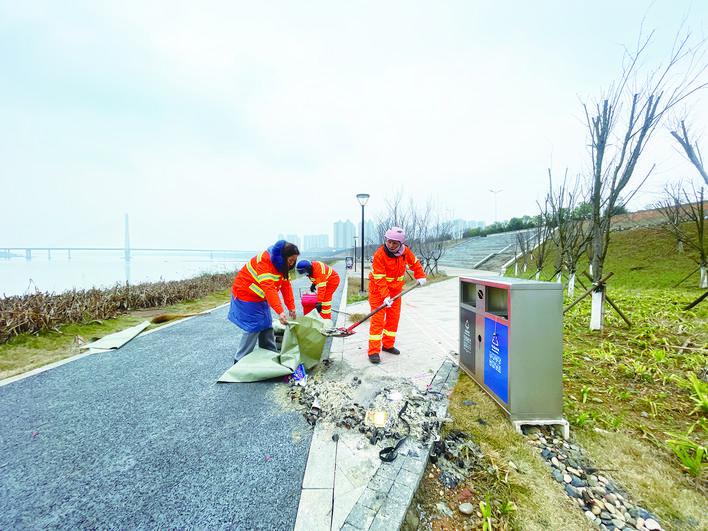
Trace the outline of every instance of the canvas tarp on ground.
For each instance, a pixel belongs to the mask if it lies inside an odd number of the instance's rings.
[[[259,347],[225,372],[219,379],[219,383],[240,383],[251,382],[286,376],[292,374],[301,362],[308,370],[318,364],[322,355],[326,338],[320,331],[325,327],[325,321],[313,310],[306,316],[299,317],[285,328],[281,352],[273,352]]]
[[[118,349],[133,339],[150,325],[150,321],[144,321],[144,322],[129,328],[105,336],[93,342],[81,346],[81,349],[88,349],[89,354],[105,352],[112,350]]]

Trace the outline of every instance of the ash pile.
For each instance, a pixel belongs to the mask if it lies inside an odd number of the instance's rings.
[[[441,425],[448,419],[443,416],[446,396],[439,392],[429,390],[421,391],[413,384],[404,380],[391,380],[374,387],[355,376],[343,380],[325,380],[320,372],[312,378],[308,377],[307,386],[291,385],[287,395],[311,426],[319,422],[338,428],[360,432],[373,445],[389,446],[406,437],[424,444],[437,440]]]

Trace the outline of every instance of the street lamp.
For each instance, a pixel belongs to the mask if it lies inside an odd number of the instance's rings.
[[[489,189],[489,190],[493,195],[494,193],[494,223],[498,222],[497,221],[497,200],[496,198],[498,193],[504,191],[500,189],[499,190],[495,190]]]
[[[356,264],[357,246],[357,235],[353,236],[354,244],[354,260],[353,262],[354,272],[356,272]]]
[[[364,255],[365,249],[364,208],[370,196],[369,194],[361,193],[356,196],[361,206],[362,211],[361,224],[361,238],[360,242],[361,250],[361,280],[360,293],[365,293],[364,284]]]

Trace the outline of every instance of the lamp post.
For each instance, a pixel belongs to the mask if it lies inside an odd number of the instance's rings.
[[[489,189],[489,190],[494,196],[494,223],[498,222],[497,221],[497,195],[498,193],[504,191],[500,189],[499,190],[495,190]]]
[[[353,262],[354,272],[356,272],[356,265],[357,245],[357,238],[356,234],[353,238],[354,242],[354,260]]]
[[[361,210],[362,214],[361,219],[361,238],[360,242],[361,252],[361,280],[360,293],[365,293],[364,284],[364,257],[365,249],[364,208],[370,196],[369,194],[361,193],[356,196],[361,206]]]

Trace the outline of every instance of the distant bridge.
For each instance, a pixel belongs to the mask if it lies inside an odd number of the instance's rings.
[[[72,251],[79,252],[91,251],[94,252],[123,252],[125,260],[130,260],[132,252],[176,253],[195,253],[208,254],[212,257],[217,254],[240,255],[246,255],[252,253],[249,251],[242,251],[230,249],[200,249],[178,248],[137,248],[115,247],[7,247],[0,246],[0,256],[8,259],[17,254],[24,255],[27,260],[31,260],[33,252],[46,252],[50,260],[53,252],[58,253],[66,252],[70,259]]]

